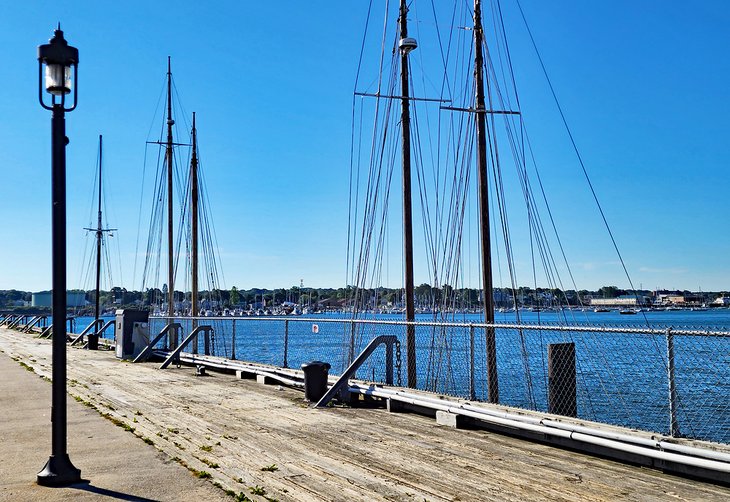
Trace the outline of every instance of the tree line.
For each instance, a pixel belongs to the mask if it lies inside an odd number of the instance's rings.
[[[358,290],[352,286],[337,288],[311,288],[294,286],[290,288],[219,289],[200,292],[201,299],[213,299],[217,306],[224,308],[245,308],[262,305],[271,306],[286,303],[303,305],[336,307],[350,305],[355,297],[363,305],[401,305],[403,300],[403,288],[362,288]],[[624,295],[638,295],[652,297],[656,294],[701,295],[697,292],[664,290],[656,292],[647,290],[631,291],[612,286],[603,286],[597,290],[562,290],[554,288],[534,288],[523,286],[514,290],[510,288],[494,288],[494,303],[499,306],[510,306],[516,300],[519,305],[528,306],[553,305],[579,305],[589,298],[614,298]],[[447,303],[463,306],[477,306],[483,301],[481,288],[455,288],[447,284],[437,288],[425,283],[416,287],[414,291],[417,304],[424,307],[443,305]],[[137,291],[116,287],[100,293],[100,304],[106,309],[113,307],[154,307],[167,297],[167,288],[151,288],[144,291]],[[32,293],[18,290],[0,290],[0,308],[22,307],[31,301]],[[191,293],[176,290],[174,297],[176,302],[190,301]],[[728,291],[700,293],[709,301],[721,296],[728,296]],[[70,290],[84,293],[87,301],[92,304],[95,300],[95,291]]]

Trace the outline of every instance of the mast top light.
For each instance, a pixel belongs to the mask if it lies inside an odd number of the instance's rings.
[[[415,38],[408,37],[400,39],[399,44],[399,49],[403,54],[407,54],[417,48],[417,42]]]

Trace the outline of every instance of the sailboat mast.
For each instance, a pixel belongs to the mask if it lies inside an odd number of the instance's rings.
[[[167,175],[167,197],[168,229],[167,228],[168,245],[168,316],[172,317],[174,313],[174,280],[173,257],[174,236],[173,235],[173,132],[172,127],[174,123],[172,116],[171,75],[171,65],[170,58],[168,55],[167,90],[167,136],[166,153]]]
[[[101,250],[103,233],[102,224],[102,135],[99,135],[99,158],[98,201],[98,217],[96,233],[97,254],[96,258],[96,278],[95,289],[96,293],[95,304],[95,320],[99,320],[100,308],[100,297],[99,299],[100,287],[101,259]]]
[[[491,256],[487,159],[486,146],[486,111],[483,75],[483,32],[480,0],[474,0],[474,27],[475,61],[474,75],[475,79],[476,121],[476,135],[478,182],[482,279],[484,319],[486,324],[494,324],[493,286]],[[486,328],[486,367],[487,371],[488,401],[492,403],[498,403],[499,399],[496,357],[496,341],[494,328]]]
[[[193,317],[198,315],[199,311],[198,302],[198,210],[199,199],[198,176],[197,138],[196,125],[196,115],[193,111],[192,126],[192,136],[191,173],[191,261],[192,276],[191,279],[192,284],[191,303],[191,313]],[[193,320],[194,326],[196,321]]]
[[[95,295],[95,317],[94,336],[88,338],[88,346],[89,350],[94,350],[98,349],[98,322],[100,315],[100,284],[101,262],[101,250],[103,234],[102,219],[102,135],[99,135],[99,152],[98,195],[98,216],[96,234],[96,272]]]
[[[401,46],[400,48],[401,62],[402,154],[403,223],[404,239],[404,251],[406,322],[413,322],[415,318],[413,264],[413,241],[412,218],[411,183],[410,113],[408,59],[409,47],[401,42],[408,38],[407,23],[407,17],[408,9],[405,0],[401,0],[399,20]],[[406,337],[407,361],[407,385],[412,388],[416,388],[416,366],[415,329],[413,325],[408,325]]]

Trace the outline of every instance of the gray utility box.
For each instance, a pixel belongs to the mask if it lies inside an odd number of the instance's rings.
[[[149,312],[145,310],[125,309],[116,310],[115,340],[116,348],[116,357],[122,359],[134,359],[148,345],[150,340],[149,333]]]

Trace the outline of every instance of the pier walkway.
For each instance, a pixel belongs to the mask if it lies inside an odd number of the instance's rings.
[[[332,408],[319,411],[305,406],[302,392],[216,373],[196,378],[194,369],[186,367],[158,370],[159,364],[134,364],[118,361],[112,353],[68,348],[69,408],[69,455],[89,484],[61,489],[37,487],[35,477],[50,452],[50,384],[39,376],[50,377],[51,342],[0,328],[0,482],[0,500],[235,500],[227,495],[244,494],[252,500],[307,501],[321,500],[356,501],[388,500],[439,501],[650,501],[655,500],[730,501],[730,489],[478,430],[457,430],[437,425],[433,419],[371,408]],[[211,475],[207,482],[195,477],[203,472]]]
[[[0,379],[2,386],[0,393],[0,501],[65,501],[120,500],[142,501],[151,500],[171,501],[192,500],[232,500],[219,489],[205,481],[194,477],[183,467],[155,449],[102,417],[95,411],[69,398],[68,409],[68,448],[70,458],[87,482],[67,488],[47,488],[35,484],[37,472],[41,470],[51,451],[51,433],[50,412],[51,384],[12,359],[5,347],[0,344]],[[34,357],[27,357],[23,362],[32,368]],[[4,331],[1,335],[19,336],[14,332]]]

